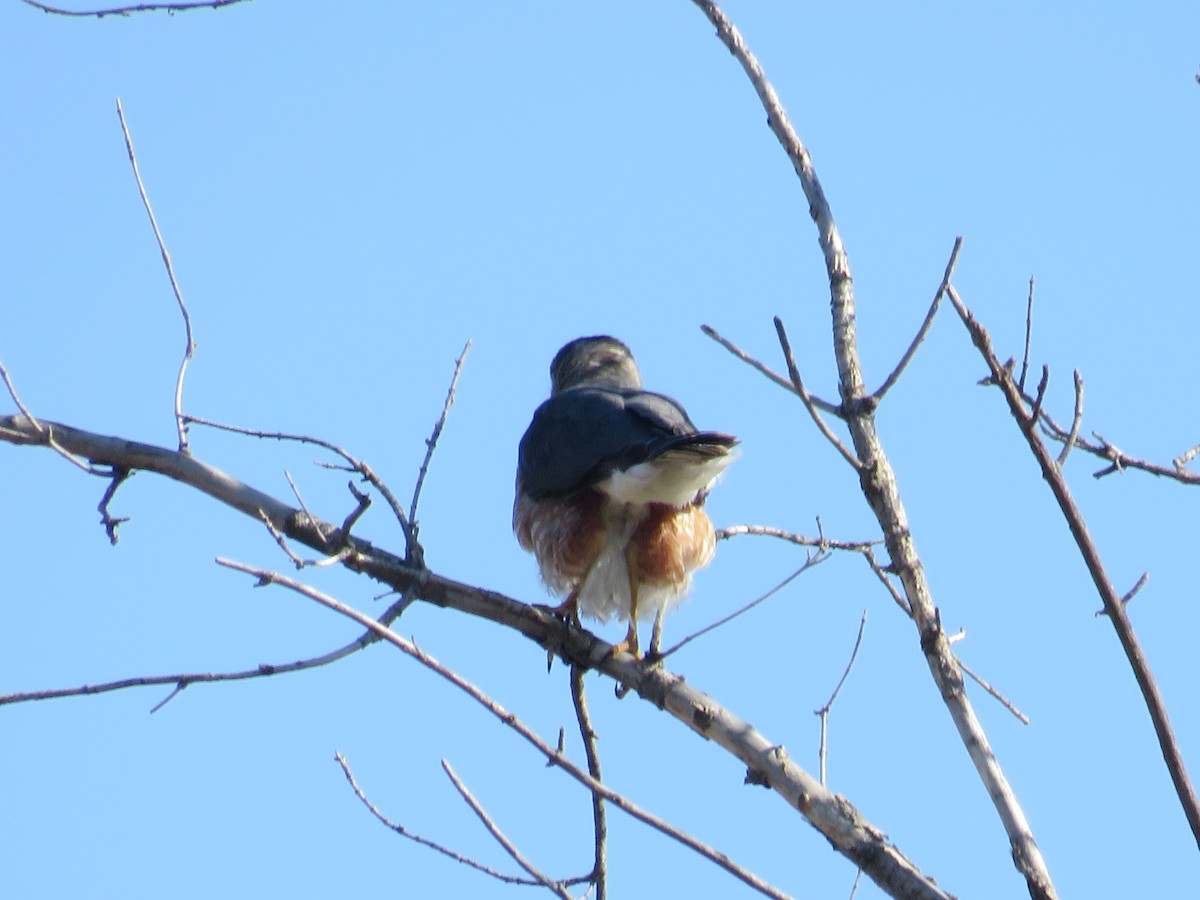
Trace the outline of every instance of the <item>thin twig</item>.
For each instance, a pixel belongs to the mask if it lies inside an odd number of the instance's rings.
[[[995,355],[990,336],[951,286],[948,293],[973,342],[990,369],[1014,419],[1033,453],[1069,527],[1132,669],[1151,717],[1165,762],[1196,842],[1200,847],[1200,804],[1185,765],[1165,704],[1120,597],[1115,590],[1082,515],[1059,468],[1040,437],[1036,425],[1025,413],[1023,394]],[[1116,450],[1114,466],[1120,456]]]
[[[862,614],[856,639],[847,665],[843,673],[826,704],[814,712],[820,719],[820,745],[819,749],[820,779],[822,784],[826,784],[827,742],[827,724],[830,711],[849,675],[856,660],[862,641],[868,616],[868,612],[865,608]]]
[[[443,758],[440,762],[445,773],[464,800],[472,809],[488,831],[507,853],[541,885],[547,888],[563,900],[573,900],[561,883],[549,878],[527,859],[503,832],[458,776],[448,761]]]
[[[791,393],[796,393],[795,387],[789,379],[777,373],[765,364],[727,339],[709,325],[701,325],[702,332],[725,348],[732,354],[758,371],[776,384],[782,387]],[[811,402],[821,410],[834,415],[842,416],[841,406],[830,403],[815,395],[809,394]]]
[[[830,540],[822,536],[814,538],[787,531],[774,526],[756,525],[747,525],[730,526],[716,530],[715,534],[718,541],[742,535],[753,535],[774,537],[801,546],[857,552],[861,552],[866,548],[880,545],[883,540],[863,541],[846,541]]]
[[[698,638],[715,630],[755,608],[776,594],[806,571],[829,557],[828,551],[821,551],[808,557],[805,563],[765,593],[731,613],[684,638],[669,649],[653,659],[660,660],[667,658]]]
[[[126,123],[120,98],[116,99],[116,108],[132,169],[142,201],[149,218],[166,270],[176,300],[182,316],[185,328],[186,344],[175,387],[174,410],[180,452],[188,453],[187,429],[182,409],[184,381],[188,364],[196,350],[190,317],[177,280],[169,253],[157,222],[140,173],[131,135]]]
[[[412,524],[414,533],[419,533],[419,526],[417,518],[417,508],[423,486],[431,460],[455,399],[457,384],[472,343],[469,339],[455,362],[455,366],[440,415],[433,428],[431,435],[426,441],[426,452],[417,476],[407,518]]]
[[[961,670],[979,684],[985,691],[998,701],[1025,725],[1030,724],[1030,719],[1018,709],[994,687],[978,675],[956,656],[957,662]]]
[[[1149,572],[1144,572],[1134,586],[1120,598],[1120,603],[1124,607],[1144,588],[1150,577]],[[1096,617],[1107,615],[1107,609],[1102,609],[1094,613]]]
[[[1083,382],[1080,371],[1076,367],[1074,374],[1075,402],[1071,429],[1056,460],[1057,465],[1061,468],[1065,463],[1071,450],[1075,445],[1081,425],[1083,413],[1084,393]]]
[[[824,421],[804,386],[782,321],[779,317],[775,317],[774,322],[781,348],[784,354],[790,376],[795,390],[816,425],[829,442],[837,449],[850,465],[857,470],[862,469],[862,463],[831,430]]]
[[[326,440],[305,435],[277,432],[270,432],[222,423],[188,414],[185,419],[189,423],[259,438],[308,444],[321,447],[342,458],[347,464],[345,470],[359,474],[364,481],[375,487],[385,499],[400,525],[405,538],[408,561],[423,560],[423,553],[405,511],[391,490],[364,460],[359,460],[342,448]]]
[[[956,239],[941,282],[921,327],[896,367],[883,383],[871,396],[871,400],[877,405],[901,376],[930,329],[940,306],[940,302],[951,279],[963,241],[960,235]]]
[[[135,13],[164,11],[170,14],[204,8],[215,9],[243,2],[246,0],[206,0],[200,2],[149,3],[122,6],[96,10],[70,10],[52,6],[33,0],[22,0],[28,5],[49,14],[72,17],[92,17],[101,18],[109,16],[118,16],[127,17]]]
[[[1035,279],[1031,274],[1029,281],[1023,358],[1021,372],[1018,380],[1019,390],[1024,391],[1025,384],[1030,360],[1030,356]]]
[[[1185,466],[1200,453],[1200,443],[1173,459],[1173,463],[1177,469],[1181,469]]]
[[[278,573],[252,567],[219,557],[218,564],[257,577],[259,586],[278,584],[298,593],[360,624],[457,687],[533,746],[550,761],[595,793],[599,793],[616,807],[700,854],[759,892],[779,900],[785,900],[787,895],[711,847],[647,811],[592,777],[547,744],[527,725],[471,683],[454,672],[412,643],[372,618],[311,587]]]
[[[335,752],[335,760],[339,765],[356,796],[375,818],[395,833],[414,842],[431,849],[449,858],[466,865],[505,883],[524,885],[538,885],[539,882],[526,878],[502,873],[440,844],[408,830],[405,826],[393,821],[380,811],[359,786],[345,757],[339,752]]]
[[[192,684],[244,680],[277,675],[323,666],[338,661],[380,640],[374,633],[368,630],[351,643],[320,656],[294,662],[274,664],[261,664],[252,669],[223,673],[197,672],[152,676],[133,677],[103,683],[82,685],[78,687],[0,694],[0,706],[19,703],[94,695],[132,688],[168,685],[174,685],[177,689],[172,695]],[[154,709],[161,707],[161,702]]]
[[[99,503],[97,509],[101,516],[101,522],[105,529],[110,541],[111,545],[116,546],[118,542],[117,528],[122,524],[129,521],[129,517],[112,517],[108,508],[119,486],[132,475],[132,470],[126,467],[117,466],[113,468],[112,478]]]
[[[912,618],[912,610],[906,598],[896,587],[888,577],[888,570],[878,563],[871,548],[866,548],[863,552],[864,557],[872,571],[899,607],[908,617]]]
[[[596,744],[597,737],[587,706],[585,692],[585,670],[577,665],[570,668],[571,695],[591,777],[599,782],[603,781],[598,750]],[[604,798],[593,792],[591,796],[593,817],[594,861],[592,880],[596,890],[596,900],[607,900],[607,825]]]
[[[21,413],[29,419],[38,431],[42,431],[42,426],[38,420],[23,403],[17,392],[14,384],[3,362],[0,362],[0,375],[11,397]]]

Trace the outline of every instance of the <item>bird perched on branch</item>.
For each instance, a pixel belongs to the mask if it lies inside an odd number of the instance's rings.
[[[582,337],[565,345],[551,363],[551,397],[539,406],[520,443],[512,526],[521,546],[535,555],[546,587],[567,597],[557,611],[572,618],[581,613],[606,622],[612,616],[629,621],[628,633],[618,648],[640,656],[636,623],[677,602],[689,587],[692,573],[712,561],[716,535],[702,505],[715,480],[734,458],[735,437],[723,433],[698,431],[681,405],[669,397],[642,389],[640,375],[629,348],[611,336]]]

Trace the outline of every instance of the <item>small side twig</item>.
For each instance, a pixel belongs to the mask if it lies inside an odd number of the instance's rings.
[[[810,555],[802,565],[765,593],[731,613],[684,638],[667,650],[658,655],[654,660],[662,660],[674,654],[696,639],[717,629],[755,608],[776,594],[806,571],[826,560],[830,555],[828,551],[820,551]]]
[[[585,670],[578,666],[572,666],[570,672],[571,694],[590,775],[598,782],[603,781],[598,750],[596,744],[597,735],[593,727],[585,696]],[[604,797],[593,792],[591,796],[593,817],[594,861],[592,880],[596,890],[596,900],[607,900],[607,825]]]
[[[820,780],[822,784],[826,784],[827,760],[827,728],[829,715],[832,708],[855,663],[862,641],[868,616],[868,612],[865,608],[862,614],[856,639],[847,665],[843,673],[826,704],[814,712],[820,719],[820,743],[819,752]]]
[[[129,517],[112,517],[108,508],[119,486],[132,475],[132,470],[123,466],[113,467],[112,478],[99,503],[97,509],[101,516],[101,523],[104,527],[112,546],[116,546],[118,542],[117,528],[122,524],[129,521]]]
[[[862,469],[862,463],[828,427],[803,384],[783,323],[779,317],[775,317],[774,322],[781,348],[784,354],[788,370],[795,390],[814,422],[825,437],[841,454],[856,471]]]
[[[1144,572],[1134,586],[1120,598],[1120,603],[1123,608],[1144,588],[1150,577],[1149,572]],[[1096,617],[1108,615],[1107,609],[1102,608],[1095,613]]]
[[[953,273],[962,244],[963,237],[957,236],[951,254],[935,296],[923,322],[913,340],[897,365],[881,385],[871,396],[871,402],[878,404],[898,380],[912,359],[931,327]]]
[[[866,548],[880,545],[883,540],[863,541],[848,541],[830,540],[822,536],[814,538],[787,531],[774,526],[743,524],[716,529],[716,539],[719,541],[742,535],[753,535],[773,537],[801,546],[844,551],[861,552]]]
[[[472,809],[491,835],[512,858],[540,884],[548,889],[563,900],[573,900],[561,883],[551,879],[530,862],[503,832],[458,776],[448,761],[443,758],[440,763],[445,773],[464,800]]]
[[[380,639],[369,629],[348,644],[319,656],[287,663],[272,664],[264,663],[251,669],[221,673],[207,672],[196,672],[151,676],[139,676],[102,683],[87,684],[76,687],[0,694],[0,706],[28,702],[94,695],[135,688],[174,685],[174,690],[165,700],[155,705],[151,711],[155,711],[191,684],[246,680],[283,674],[328,665],[363,649]]]
[[[176,277],[171,259],[142,180],[130,132],[127,126],[120,98],[116,99],[116,107],[129,158],[140,196],[148,216],[165,266],[172,290],[176,299],[184,322],[186,343],[176,382],[174,401],[174,411],[180,452],[188,453],[187,427],[182,410],[184,383],[187,367],[194,354],[196,347],[193,336],[191,320]]]
[[[321,447],[342,458],[347,466],[326,465],[327,468],[335,468],[359,474],[364,481],[372,485],[384,498],[401,527],[405,539],[407,560],[414,565],[423,566],[423,552],[403,507],[390,489],[365,461],[358,459],[342,448],[328,441],[310,436],[280,432],[271,432],[223,423],[188,414],[185,418],[188,423],[258,438],[309,444]]]
[[[532,879],[504,874],[457,852],[443,845],[414,833],[401,824],[393,821],[379,810],[360,787],[345,757],[339,752],[335,752],[334,758],[341,768],[354,794],[375,818],[398,835],[435,851],[453,860],[466,865],[505,883],[534,886],[540,883]]]
[[[1027,302],[1026,323],[1022,367],[1018,381],[1018,387],[1023,393],[1025,386],[1030,358],[1035,279],[1030,275]]]
[[[972,670],[956,656],[956,660],[961,671],[970,677],[1025,725],[1030,724],[1030,719],[996,689]]]
[[[467,356],[473,343],[468,339],[456,362],[441,412],[426,443],[426,452],[417,476],[408,514],[408,519],[415,533],[419,531],[417,516],[417,509],[421,493],[431,460],[455,399],[457,384]]]
[[[793,383],[787,378],[777,373],[768,366],[723,336],[708,324],[701,326],[702,333],[714,340],[736,357],[754,368],[773,382],[791,393],[797,393]],[[818,408],[832,415],[842,416],[842,411],[840,406],[830,403],[815,395],[809,394],[810,400]]]
[[[1065,440],[1061,451],[1056,460],[1057,465],[1061,469],[1065,463],[1071,450],[1075,446],[1083,416],[1084,391],[1083,380],[1080,372],[1077,367],[1074,371],[1074,383],[1075,397],[1074,410],[1071,428]]]
[[[872,548],[868,547],[862,551],[864,558],[875,575],[888,592],[894,601],[908,617],[912,619],[912,611],[906,598],[888,577],[888,569],[880,564],[875,558]]]

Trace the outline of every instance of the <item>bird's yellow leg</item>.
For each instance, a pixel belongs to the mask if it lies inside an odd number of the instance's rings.
[[[553,613],[565,619],[567,619],[577,624],[579,623],[578,612],[578,597],[582,587],[582,581],[581,584],[572,590],[561,604],[552,609]]]
[[[637,629],[638,603],[638,587],[639,577],[637,563],[637,548],[632,540],[627,546],[625,552],[630,592],[629,627],[624,641],[614,647],[614,651],[625,651],[636,657],[641,657]]]

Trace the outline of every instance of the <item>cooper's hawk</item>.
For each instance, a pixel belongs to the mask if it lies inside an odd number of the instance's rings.
[[[733,459],[737,439],[728,434],[698,431],[677,401],[663,395],[642,390],[639,372],[628,347],[610,336],[578,338],[562,348],[551,363],[551,396],[537,410],[520,444],[512,526],[522,547],[534,553],[548,589],[567,596],[559,611],[571,615],[582,613],[606,622],[613,614],[630,624],[621,648],[639,656],[637,620],[653,618],[661,607],[673,605],[687,591],[693,571],[710,563],[715,551],[714,530],[702,504],[717,477]]]

